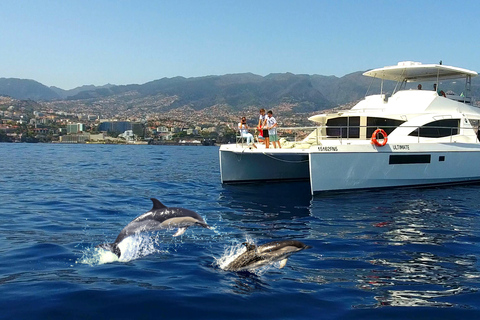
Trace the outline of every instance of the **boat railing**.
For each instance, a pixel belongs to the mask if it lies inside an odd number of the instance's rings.
[[[317,126],[295,127],[277,127],[278,135],[283,146],[286,143],[292,147],[308,147],[308,145],[320,145],[322,141],[329,140],[337,140],[342,144],[353,141],[366,140],[370,140],[374,131],[380,129],[386,130],[387,136],[399,126],[375,126],[369,125],[367,126]],[[478,136],[480,130],[471,130],[473,127],[469,127],[423,126],[400,126],[404,129],[411,129],[409,137],[415,137],[418,144],[424,139],[432,139],[434,138],[443,139],[442,142],[446,142],[465,141],[457,139],[460,132],[466,140],[480,142]],[[235,143],[246,148],[246,139],[238,135]],[[340,132],[338,134],[321,134],[327,130]],[[259,142],[258,131],[255,131],[254,138],[255,143]],[[413,131],[417,134],[412,135]],[[446,140],[447,136],[450,139]]]
[[[277,127],[277,131],[280,133],[279,138],[281,138],[285,141],[293,142],[294,143],[298,143],[310,134],[320,127],[318,126],[308,126],[306,127]],[[246,137],[241,135],[240,131],[237,131],[236,138],[236,145],[243,148],[248,146]],[[246,130],[254,136],[254,142],[256,143],[260,142],[259,130],[251,128]]]

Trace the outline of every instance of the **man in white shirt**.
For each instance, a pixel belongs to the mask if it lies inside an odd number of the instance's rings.
[[[267,113],[266,124],[266,128],[268,129],[269,139],[273,144],[274,148],[276,148],[276,144],[278,144],[278,147],[281,148],[280,142],[278,138],[277,133],[276,126],[277,128],[277,122],[275,118],[273,117],[273,113],[270,109]]]

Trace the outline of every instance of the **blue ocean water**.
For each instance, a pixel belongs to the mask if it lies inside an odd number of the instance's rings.
[[[480,317],[480,202],[480,185],[440,188],[392,190],[311,196],[306,183],[223,186],[219,182],[218,147],[16,144],[0,144],[0,319],[70,319],[74,318],[157,319],[242,319],[251,318],[282,319],[447,319]],[[173,237],[174,229],[131,238],[126,256],[119,259],[94,247],[100,243],[111,242],[128,222],[151,208],[151,197],[157,198],[168,206],[184,207],[198,212],[214,229],[191,227],[181,237]],[[242,242],[249,240],[260,244],[279,239],[296,239],[314,247],[292,255],[283,270],[274,264],[255,273],[223,271],[222,262],[238,252]]]

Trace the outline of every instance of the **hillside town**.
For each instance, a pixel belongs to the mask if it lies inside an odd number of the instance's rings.
[[[204,144],[225,143],[235,141],[237,125],[240,117],[246,116],[250,127],[255,128],[257,123],[259,107],[253,106],[247,108],[242,111],[235,111],[227,105],[215,105],[211,107],[195,111],[191,106],[186,106],[161,112],[153,112],[147,108],[137,108],[135,113],[106,104],[109,108],[103,108],[99,105],[93,106],[69,101],[37,102],[30,100],[17,100],[7,96],[0,96],[0,142],[38,142],[71,143],[156,144]],[[288,127],[309,125],[306,114],[297,114],[291,111],[294,105],[288,104],[280,104],[273,109],[281,125]]]

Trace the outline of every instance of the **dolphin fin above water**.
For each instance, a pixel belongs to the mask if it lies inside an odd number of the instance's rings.
[[[280,265],[279,267],[280,269],[284,268],[288,260],[288,258],[286,258],[280,261]]]
[[[157,199],[155,198],[151,198],[149,199],[153,202],[153,206],[151,210],[150,211],[156,210],[165,209],[168,207],[166,206]]]
[[[185,232],[187,228],[193,225],[198,225],[205,228],[210,228],[199,214],[193,211],[184,208],[174,207],[167,207],[157,199],[151,198],[153,205],[151,210],[139,216],[133,220],[123,228],[117,237],[114,243],[109,244],[107,243],[96,246],[111,251],[119,257],[121,256],[121,252],[118,246],[119,243],[129,236],[140,233],[156,231],[169,228],[178,228],[178,229],[174,236],[180,236]]]
[[[185,227],[180,227],[182,228],[178,228],[177,232],[173,235],[175,237],[179,236],[185,233],[185,232],[187,228]]]
[[[247,251],[254,250],[258,247],[254,244],[248,243],[249,242],[245,242],[241,244],[244,245],[246,247]]]

